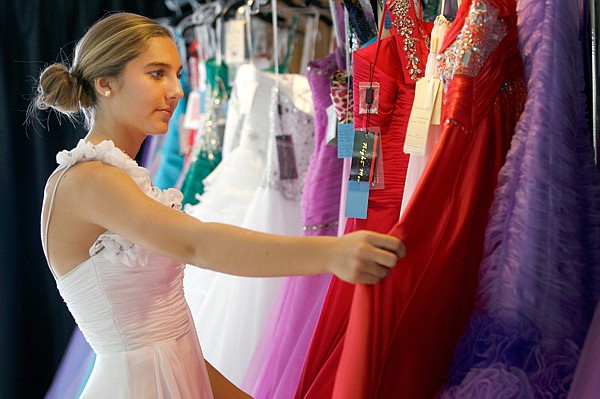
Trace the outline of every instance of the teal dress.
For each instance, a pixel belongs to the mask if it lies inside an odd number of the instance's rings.
[[[184,195],[183,204],[194,204],[198,202],[197,195],[201,195],[204,191],[203,181],[216,167],[222,159],[222,148],[227,102],[231,89],[229,82],[227,65],[223,63],[219,66],[214,59],[208,59],[206,63],[207,80],[209,97],[206,108],[206,118],[202,127],[202,131],[194,144],[195,148],[193,152],[194,159],[185,177],[181,189]]]

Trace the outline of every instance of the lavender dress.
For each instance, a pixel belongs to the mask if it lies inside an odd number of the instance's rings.
[[[600,266],[600,214],[599,177],[594,165],[589,136],[586,126],[581,44],[579,40],[580,16],[575,2],[559,0],[520,0],[517,5],[520,48],[526,70],[528,98],[504,166],[501,171],[485,239],[484,258],[481,266],[476,310],[455,353],[454,366],[442,398],[565,398],[568,392],[579,354],[598,296],[598,270]]]
[[[310,339],[320,312],[331,275],[317,275],[286,278],[270,313],[247,371],[242,387],[257,399],[278,398],[291,398],[294,394]],[[333,53],[323,58],[310,63],[306,74],[311,88],[315,111],[315,148],[311,157],[305,180],[301,202],[305,236],[329,235],[336,236],[339,209],[342,163],[337,157],[337,148],[326,145],[325,138],[327,121],[326,108],[332,104],[329,88],[329,77],[338,67],[338,53]]]

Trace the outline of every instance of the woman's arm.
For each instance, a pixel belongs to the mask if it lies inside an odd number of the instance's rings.
[[[209,269],[242,276],[277,276],[333,273],[347,282],[374,284],[381,280],[404,254],[405,250],[401,242],[395,237],[364,231],[357,232],[341,237],[289,237],[260,233],[220,223],[204,223],[180,211],[169,208],[145,195],[125,172],[118,168],[97,162],[91,162],[75,169],[69,178],[68,186],[77,186],[77,197],[69,197],[74,201],[72,209],[85,221],[121,235],[143,247],[174,259]]]

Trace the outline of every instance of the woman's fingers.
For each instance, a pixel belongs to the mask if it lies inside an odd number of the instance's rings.
[[[343,269],[338,269],[342,273],[337,276],[347,281],[352,283],[371,284],[376,284],[388,275],[399,259],[405,256],[406,250],[403,244],[398,238],[388,235],[367,231],[358,231],[344,237],[345,246],[350,249],[347,253],[347,261],[340,265]]]
[[[377,233],[373,232],[369,232],[366,239],[372,245],[379,248],[392,252],[397,255],[398,258],[403,258],[406,254],[406,249],[403,243],[399,239],[395,237],[390,235]]]
[[[355,283],[368,284],[377,284],[391,272],[390,268],[376,264],[372,264],[365,267],[363,271],[357,273]]]
[[[381,278],[375,276],[371,274],[363,273],[359,275],[354,283],[359,284],[375,285],[381,281]]]
[[[376,247],[372,247],[371,258],[372,261],[379,265],[391,268],[395,266],[399,258],[397,254],[388,250],[384,250]]]

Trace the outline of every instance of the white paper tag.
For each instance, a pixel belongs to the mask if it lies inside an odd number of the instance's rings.
[[[336,144],[337,128],[337,116],[335,111],[335,107],[333,104],[326,108],[327,120],[327,128],[326,133],[325,144],[334,145]]]
[[[183,124],[184,128],[189,129],[198,129],[201,124],[201,120],[202,118],[200,110],[200,93],[195,90],[189,94],[187,102]]]
[[[441,82],[438,86],[438,91],[435,100],[434,107],[432,113],[431,122],[429,122],[433,125],[440,125],[441,123],[441,114],[443,95],[444,86]]]
[[[177,132],[178,136],[179,146],[179,155],[187,155],[191,148],[190,143],[190,133],[193,129],[186,129],[181,122],[182,116],[180,114],[179,128]]]
[[[441,83],[439,79],[427,77],[419,80],[416,84],[415,95],[408,125],[404,147],[404,152],[408,154],[420,155],[424,155],[427,141],[427,137],[432,117],[434,107]]]
[[[245,20],[230,20],[226,22],[225,29],[225,61],[230,64],[239,64],[245,61]]]

